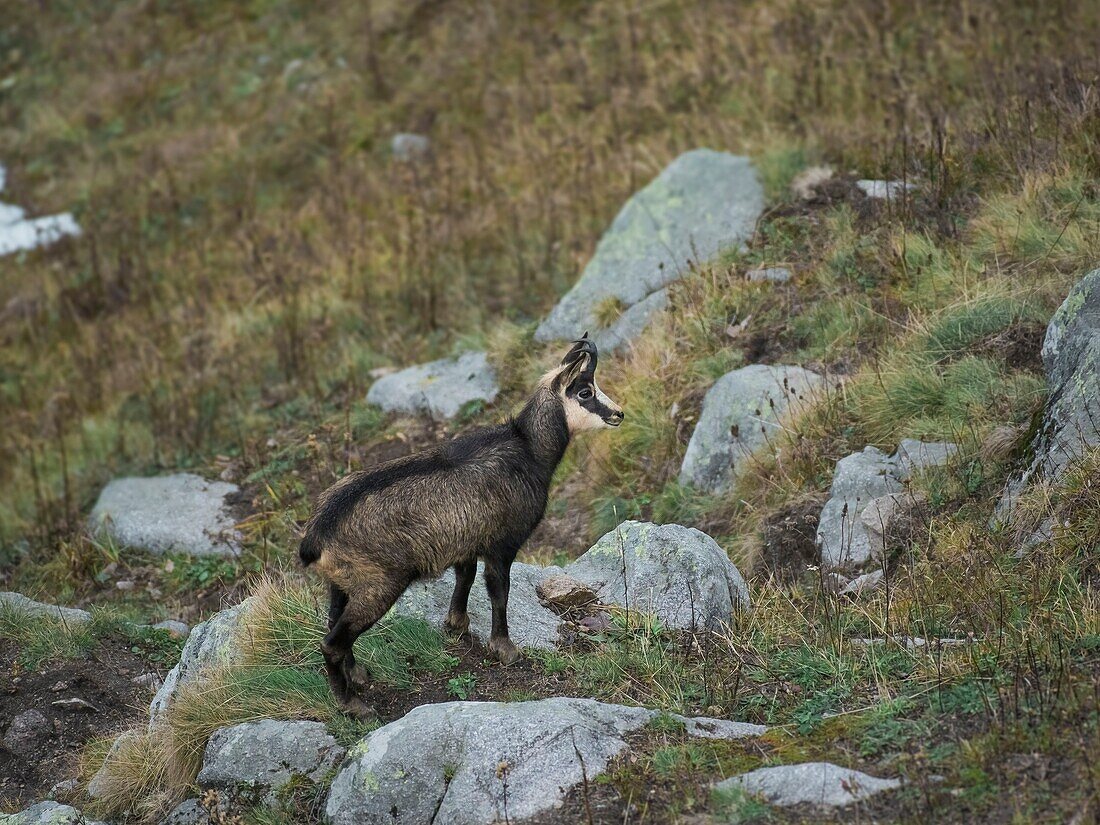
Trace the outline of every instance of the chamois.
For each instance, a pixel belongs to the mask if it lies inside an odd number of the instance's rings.
[[[622,409],[596,385],[597,348],[586,334],[570,348],[558,367],[545,374],[519,413],[502,424],[478,428],[424,451],[347,475],[319,496],[299,547],[299,556],[305,567],[314,567],[330,586],[329,630],[320,644],[332,690],[342,708],[353,715],[368,716],[374,712],[357,693],[368,681],[353,657],[353,642],[384,615],[414,580],[437,577],[450,566],[455,568],[456,582],[444,627],[460,636],[468,631],[467,605],[479,558],[485,561],[484,581],[492,606],[492,628],[488,648],[503,664],[511,663],[520,655],[509,638],[506,613],[512,561],[544,515],[550,482],[573,434],[584,430],[619,426],[625,418]]]

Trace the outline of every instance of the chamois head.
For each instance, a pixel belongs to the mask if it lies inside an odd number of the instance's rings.
[[[573,434],[590,429],[619,426],[625,417],[621,407],[604,394],[594,380],[598,357],[597,349],[586,332],[582,338],[574,343],[559,366],[544,376],[540,385],[551,391],[562,403],[569,432]]]

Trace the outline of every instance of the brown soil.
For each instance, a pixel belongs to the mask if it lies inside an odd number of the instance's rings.
[[[11,642],[0,641],[0,720],[5,732],[12,718],[30,709],[37,709],[49,722],[26,752],[15,753],[0,746],[0,808],[18,809],[43,798],[55,783],[78,775],[80,751],[91,740],[110,737],[118,730],[143,717],[152,697],[151,688],[133,683],[134,678],[146,673],[155,673],[163,678],[165,668],[148,662],[132,652],[128,643],[112,639],[102,641],[84,658],[45,663],[34,671],[26,671],[17,663],[18,649]],[[73,698],[84,700],[95,709],[67,709],[52,703]]]
[[[763,575],[772,574],[784,581],[797,581],[809,566],[816,563],[818,555],[815,540],[819,516],[825,499],[824,495],[813,495],[798,499],[786,505],[771,516],[765,524],[762,551],[759,564]]]

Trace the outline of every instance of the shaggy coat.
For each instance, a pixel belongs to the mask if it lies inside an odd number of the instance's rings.
[[[357,637],[380,619],[414,580],[437,577],[450,566],[456,569],[456,585],[446,623],[448,630],[462,634],[468,629],[467,602],[479,558],[485,561],[485,583],[494,610],[489,650],[506,664],[519,655],[508,636],[506,612],[510,567],[519,550],[543,517],[551,479],[574,433],[583,430],[620,424],[624,413],[595,384],[596,346],[585,335],[567,354],[559,367],[545,375],[518,415],[499,425],[476,429],[419,453],[346,476],[319,496],[298,551],[303,564],[316,570],[330,585],[329,633],[321,644],[335,697],[351,712],[362,715],[371,711],[353,690],[366,682],[363,672],[355,665],[352,647]]]

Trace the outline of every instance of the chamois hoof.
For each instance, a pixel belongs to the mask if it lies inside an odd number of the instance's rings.
[[[457,616],[449,613],[444,622],[444,629],[449,634],[461,638],[467,634],[470,622],[468,614],[464,614]]]
[[[340,709],[345,713],[354,718],[361,721],[369,721],[377,719],[378,715],[375,708],[358,696],[353,695],[348,698],[339,702]]]
[[[508,638],[495,639],[491,638],[488,647],[489,651],[504,665],[510,665],[520,658],[520,652]]]

